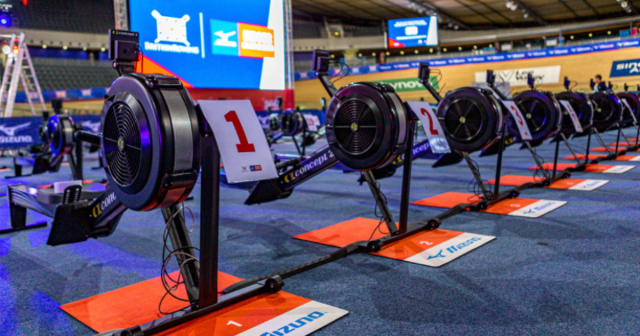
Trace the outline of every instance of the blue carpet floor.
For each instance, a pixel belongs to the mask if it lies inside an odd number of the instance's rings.
[[[288,279],[284,290],[298,295],[348,310],[350,314],[319,331],[316,335],[640,335],[640,196],[639,167],[623,174],[576,173],[572,177],[606,179],[611,183],[591,192],[538,189],[524,190],[522,197],[568,201],[567,205],[538,219],[466,212],[445,220],[441,228],[497,236],[496,240],[440,268],[433,268],[367,255],[354,255]],[[91,335],[90,329],[58,309],[60,305],[159,276],[161,265],[163,221],[159,210],[146,213],[127,211],[112,237],[70,245],[53,247],[46,245],[49,227],[0,236],[0,335]],[[358,174],[329,170],[302,185],[287,199],[255,206],[244,206],[247,191],[225,188],[221,190],[220,270],[240,277],[247,278],[288,268],[332,252],[334,248],[297,240],[293,236],[360,216],[373,218],[374,203],[366,185],[357,185]],[[414,201],[449,191],[466,192],[472,176],[465,163],[433,170],[431,160],[415,160],[410,199]],[[505,153],[503,174],[531,175],[534,163],[528,152],[512,145]],[[380,182],[395,217],[400,203],[401,170],[394,176]],[[9,183],[36,185],[69,178],[69,168],[64,166],[59,173],[1,181],[3,191]],[[410,206],[410,221],[435,216],[443,209]],[[486,180],[494,177],[495,157],[479,158],[474,154]],[[102,179],[104,171],[89,169],[98,163],[94,155],[85,160],[86,178]],[[0,227],[9,225],[8,204],[4,196],[0,205]],[[553,145],[544,144],[537,151],[550,163],[553,159]],[[190,206],[197,218],[200,190],[197,186]],[[571,140],[579,148],[585,148],[586,138]],[[279,145],[277,151],[291,151],[291,145]],[[30,214],[30,221],[45,220],[43,216]],[[615,140],[615,132],[604,134],[608,142]],[[193,236],[197,244],[200,229],[196,226]],[[561,157],[570,154],[563,146]],[[638,165],[633,162],[617,162],[626,165]]]

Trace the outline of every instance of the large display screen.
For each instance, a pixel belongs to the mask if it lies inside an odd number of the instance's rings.
[[[438,45],[438,26],[437,17],[433,16],[432,17],[412,18],[404,19],[388,20],[388,48],[394,48],[416,47],[429,46],[434,46]]]
[[[285,50],[283,0],[259,0],[225,1],[195,0],[188,1],[170,0],[129,0],[130,30],[140,33],[140,43],[144,58],[144,72],[161,72],[179,77],[187,87],[204,88],[283,90],[285,86]]]

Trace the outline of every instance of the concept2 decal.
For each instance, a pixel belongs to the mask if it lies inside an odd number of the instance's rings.
[[[131,30],[140,33],[140,43],[143,54],[145,72],[156,72],[175,76],[181,79],[187,87],[200,88],[283,90],[285,86],[284,23],[284,9],[283,0],[262,0],[230,1],[225,2],[198,0],[186,2],[162,0],[158,1],[146,0],[129,0]]]

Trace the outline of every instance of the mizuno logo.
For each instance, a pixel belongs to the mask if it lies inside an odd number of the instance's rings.
[[[12,137],[15,136],[16,132],[20,130],[24,129],[30,126],[32,122],[28,122],[23,124],[12,126],[0,125],[0,132],[2,132],[8,136]]]
[[[430,256],[426,259],[428,260],[438,258],[442,258],[446,257],[442,254],[443,252],[443,250],[440,250],[437,254],[433,256]]]
[[[100,132],[100,128],[101,124],[102,123],[98,122],[85,121],[80,124],[85,128],[89,130],[93,133],[98,133]]]
[[[311,313],[306,316],[273,331],[263,333],[259,336],[282,336],[290,333],[306,325],[307,323],[312,322],[317,319],[325,315],[325,314],[318,311]]]

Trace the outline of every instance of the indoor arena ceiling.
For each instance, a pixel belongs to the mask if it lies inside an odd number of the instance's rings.
[[[557,23],[577,22],[634,15],[639,14],[630,0],[292,0],[294,16],[300,18],[320,19],[324,16],[328,19],[340,19],[345,22],[354,21],[376,21],[399,18],[425,16],[430,13],[438,13],[445,23],[451,23],[462,29],[467,28],[498,28],[536,26]]]

